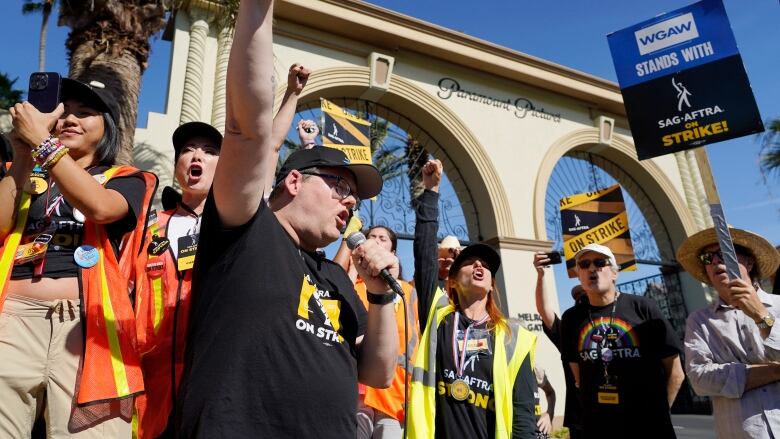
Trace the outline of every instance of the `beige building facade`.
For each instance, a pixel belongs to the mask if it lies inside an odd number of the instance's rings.
[[[531,263],[533,252],[552,248],[545,226],[545,197],[554,166],[565,154],[582,150],[608,159],[619,166],[644,192],[655,210],[648,222],[661,221],[671,242],[659,246],[664,259],[674,259],[674,249],[689,235],[709,225],[696,162],[691,154],[681,153],[638,162],[617,84],[358,1],[276,0],[274,42],[278,103],[283,93],[288,66],[299,61],[314,72],[299,102],[303,104],[325,98],[353,98],[376,102],[414,122],[433,138],[439,150],[428,151],[444,162],[446,174],[460,176],[452,182],[455,192],[474,205],[464,207],[470,240],[484,239],[498,247],[504,264],[499,278],[505,311],[511,316],[536,313],[533,291],[536,275]],[[170,36],[173,44],[166,113],[149,113],[148,127],[136,130],[136,165],[154,170],[161,178],[161,185],[171,184],[173,152],[169,142],[172,131],[181,123],[198,119],[224,128],[224,80],[231,38],[209,21],[209,3],[193,2],[192,11],[178,13]],[[538,364],[546,369],[559,395],[556,415],[563,415],[563,376],[558,351],[539,330]],[[701,286],[685,274],[681,276],[686,308],[693,311],[710,300]],[[553,300],[557,300],[554,278],[547,276],[547,287]]]

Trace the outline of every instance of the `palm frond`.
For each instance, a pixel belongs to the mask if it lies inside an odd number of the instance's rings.
[[[766,131],[760,137],[762,146],[759,152],[760,169],[766,183],[767,178],[775,175],[780,178],[780,118],[777,118],[766,122]]]

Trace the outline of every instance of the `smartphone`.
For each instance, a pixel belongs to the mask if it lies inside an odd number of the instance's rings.
[[[556,251],[552,251],[545,254],[548,259],[549,257],[550,261],[548,265],[561,263],[562,261],[561,253]]]
[[[29,86],[27,100],[38,109],[41,113],[50,113],[56,108],[60,101],[61,77],[57,72],[37,72],[30,75]]]

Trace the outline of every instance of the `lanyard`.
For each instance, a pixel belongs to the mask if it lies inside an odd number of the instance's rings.
[[[457,332],[459,324],[459,320],[460,312],[455,313],[452,336],[452,344],[453,358],[459,378],[463,376],[463,370],[465,366],[465,360],[466,352],[468,349],[468,340],[470,329],[474,326],[478,326],[489,320],[489,315],[487,314],[481,319],[468,325],[464,333],[463,342],[463,348],[461,352],[459,352],[457,341]]]
[[[181,202],[177,204],[179,207],[190,216],[195,218],[195,223],[193,227],[188,231],[188,235],[194,235],[199,233],[200,227],[201,215],[197,214],[192,208]]]
[[[607,333],[609,329],[613,328],[614,318],[615,318],[616,308],[620,294],[619,292],[616,292],[615,300],[613,301],[610,319],[609,326],[604,332],[604,334],[600,340],[593,339],[593,336],[596,335],[596,326],[592,316],[590,305],[588,308],[588,315],[592,329],[593,329],[593,334],[591,337],[597,344],[597,346],[601,347],[606,345],[607,339],[608,334]],[[606,373],[606,365],[611,359],[605,361],[602,354],[602,349],[597,349],[599,358],[605,365],[605,375]],[[603,322],[600,326],[604,327]]]

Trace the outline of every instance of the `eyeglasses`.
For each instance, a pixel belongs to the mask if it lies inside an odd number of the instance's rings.
[[[596,259],[590,260],[587,259],[578,261],[577,266],[582,269],[589,269],[592,263],[596,268],[603,268],[609,265],[609,258],[600,258]]]
[[[726,262],[721,251],[717,250],[718,251],[707,251],[703,252],[698,256],[703,265],[709,265],[714,263],[714,257],[717,256],[719,261]],[[750,256],[742,254],[743,253],[736,252],[738,262],[744,263],[748,260]]]
[[[328,180],[335,181],[335,184],[328,184],[333,190],[340,200],[344,200],[351,195],[353,195],[357,203],[361,202],[347,181],[347,180],[339,176],[325,173],[307,172],[300,172],[304,175],[311,175],[320,177],[324,180]]]

